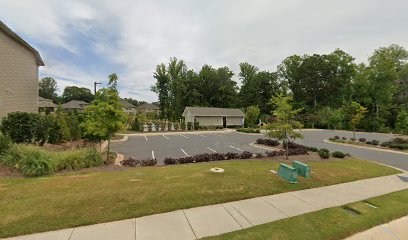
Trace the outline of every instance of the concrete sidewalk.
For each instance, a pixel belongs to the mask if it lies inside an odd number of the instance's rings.
[[[368,240],[366,239],[375,240],[399,240],[408,239],[408,216],[406,216],[388,223],[377,226],[372,228],[368,230],[354,235],[350,237],[344,240]]]
[[[408,173],[369,179],[312,189],[303,190],[220,204],[176,211],[120,221],[61,230],[57,231],[11,238],[8,240],[120,240],[158,240],[162,239],[169,240],[188,240],[211,236],[238,230],[273,221],[323,209],[342,205],[401,190],[408,189]]]

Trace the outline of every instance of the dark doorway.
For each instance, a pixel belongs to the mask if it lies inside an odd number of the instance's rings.
[[[227,121],[226,117],[223,117],[223,128],[226,128],[227,126]]]

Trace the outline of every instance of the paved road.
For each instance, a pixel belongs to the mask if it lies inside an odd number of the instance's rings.
[[[323,130],[306,130],[301,132],[304,136],[304,139],[297,141],[300,143],[305,145],[310,146],[321,148],[326,148],[332,151],[338,150],[352,155],[359,158],[371,160],[396,167],[401,169],[408,170],[408,154],[402,154],[386,152],[375,150],[371,150],[358,148],[351,146],[346,146],[330,143],[326,143],[322,141],[336,135],[349,138],[353,137],[352,132],[343,131]],[[356,138],[365,138],[368,140],[373,140],[375,139],[381,142],[389,140],[396,137],[396,135],[389,134],[375,133],[356,133]]]
[[[192,156],[199,153],[207,153],[218,152],[220,153],[233,152],[239,153],[243,151],[249,151],[254,153],[267,151],[266,150],[254,147],[249,144],[264,136],[261,134],[245,134],[234,132],[221,133],[186,134],[149,136],[129,136],[128,141],[117,143],[112,143],[112,148],[116,151],[125,155],[125,157],[133,157],[137,159],[145,159],[154,157],[158,160],[158,164],[163,164],[164,157],[175,157]],[[327,139],[336,135],[349,138],[353,136],[351,132],[344,131],[322,130],[303,130],[304,139],[297,141],[307,146],[311,146],[319,148],[326,148],[332,151],[337,150],[348,153],[356,157],[375,161],[403,169],[408,171],[408,155],[402,154],[357,148],[352,146],[344,146],[336,144],[322,142]],[[368,140],[378,140],[381,142],[386,141],[397,136],[391,134],[371,133],[357,133],[356,138],[364,137]]]

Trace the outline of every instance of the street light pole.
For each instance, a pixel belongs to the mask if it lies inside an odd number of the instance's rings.
[[[100,84],[102,83],[94,82],[94,95],[96,95],[96,87],[99,83]]]

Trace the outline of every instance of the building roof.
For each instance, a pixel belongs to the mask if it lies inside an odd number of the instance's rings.
[[[84,109],[85,106],[89,105],[89,103],[82,101],[74,100],[72,100],[68,102],[60,105],[64,109]]]
[[[49,99],[43,98],[39,96],[38,99],[38,106],[41,107],[57,107],[57,105],[53,103],[53,100]],[[47,105],[43,105],[44,103],[45,102],[49,102],[52,104]]]
[[[44,66],[44,63],[38,51],[35,49],[29,44],[19,36],[13,31],[9,28],[0,20],[0,30],[1,30],[7,34],[16,41],[22,45],[33,53],[36,59],[36,62],[38,66]]]
[[[145,103],[137,107],[137,109],[148,109],[155,110],[159,110],[161,109],[157,106],[153,104],[149,103]]]
[[[183,113],[184,117],[187,110],[191,115],[198,116],[222,116],[239,117],[243,117],[245,116],[243,112],[239,109],[235,108],[222,108],[202,107],[186,107]]]
[[[128,108],[136,108],[136,106],[135,106],[129,102],[124,99],[120,99],[120,103],[121,103],[123,107]]]

